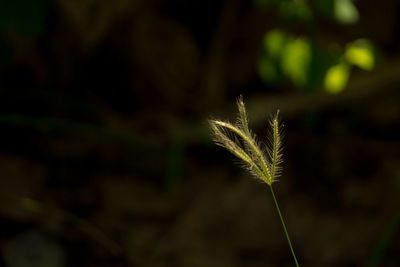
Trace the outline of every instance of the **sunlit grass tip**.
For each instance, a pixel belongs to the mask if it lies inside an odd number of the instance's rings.
[[[280,165],[282,161],[281,126],[279,122],[279,110],[271,120],[270,125],[270,132],[266,146],[263,146],[257,139],[254,133],[249,128],[249,122],[244,102],[242,96],[237,99],[237,103],[239,114],[235,123],[214,119],[208,120],[213,133],[214,141],[219,145],[225,148],[241,160],[245,169],[249,171],[252,175],[270,185],[277,180],[281,171]]]

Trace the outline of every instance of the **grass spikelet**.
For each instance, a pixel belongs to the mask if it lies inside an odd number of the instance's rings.
[[[286,226],[277,201],[272,185],[277,179],[281,173],[282,154],[281,127],[279,120],[279,109],[270,122],[270,135],[267,141],[267,145],[266,150],[261,149],[260,145],[257,141],[255,136],[248,127],[249,122],[244,102],[241,95],[237,101],[239,113],[237,120],[235,124],[225,121],[211,119],[209,122],[215,142],[229,151],[242,161],[244,168],[257,178],[262,180],[269,186],[273,199],[275,205],[283,227],[292,255],[297,267],[299,265],[292,246]]]
[[[279,109],[276,114],[271,121],[270,124],[272,128],[272,138],[269,143],[272,143],[272,148],[270,152],[269,153],[271,156],[271,173],[273,181],[277,181],[277,180],[281,173],[281,166],[280,166],[283,160],[282,159],[282,153],[281,132],[281,127],[279,121]]]
[[[211,120],[209,121],[214,137],[214,141],[219,145],[224,147],[244,162],[246,167],[250,172],[270,186],[277,178],[280,172],[280,164],[282,160],[282,154],[280,134],[278,119],[278,112],[271,122],[272,132],[272,138],[270,142],[272,144],[268,150],[268,153],[263,152],[261,146],[257,141],[255,136],[250,130],[248,126],[248,119],[244,102],[242,97],[239,97],[237,102],[239,113],[236,124],[219,120]],[[231,134],[237,136],[240,140],[233,138]],[[267,153],[269,158],[265,157]]]

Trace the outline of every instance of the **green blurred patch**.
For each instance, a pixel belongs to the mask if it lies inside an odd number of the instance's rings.
[[[281,79],[282,73],[280,69],[280,63],[282,56],[284,50],[287,43],[292,37],[282,30],[278,29],[274,29],[265,34],[263,41],[263,53],[259,60],[258,65],[258,72],[262,80],[267,83],[278,83]]]
[[[311,91],[324,87],[329,93],[336,94],[344,90],[347,85],[352,66],[357,66],[364,70],[371,70],[374,68],[376,57],[374,48],[370,41],[363,39],[359,39],[353,42],[348,43],[344,52],[336,43],[331,46],[338,49],[323,49],[314,42],[303,36],[297,37],[280,29],[273,29],[265,34],[263,41],[263,51],[258,63],[258,70],[260,77],[265,83],[276,84],[281,81],[285,77],[290,79],[296,87],[305,89]]]
[[[359,39],[354,42],[349,44],[348,44],[346,49],[345,54],[346,59],[350,64],[355,65],[365,70],[371,70],[374,68],[375,62],[375,57],[372,45],[371,44],[368,40],[363,39]]]
[[[339,23],[346,24],[353,24],[359,21],[359,14],[357,9],[351,0],[335,0],[334,5],[334,12],[335,18]]]
[[[313,56],[320,56],[314,50],[308,39],[301,37],[297,38],[279,29],[273,29],[265,35],[263,42],[264,53],[260,58],[258,68],[259,74],[262,80],[267,83],[276,83],[284,76],[288,77],[297,87],[306,87],[315,86],[316,82],[321,80],[320,68],[324,65],[325,58],[321,58],[321,60],[313,60]],[[311,66],[316,72],[317,76],[311,74]]]
[[[307,78],[311,60],[312,57],[310,44],[308,40],[304,38],[297,38],[289,41],[282,52],[281,65],[283,71],[292,81],[296,86],[303,87],[307,84]]]
[[[342,62],[330,67],[326,73],[324,84],[326,90],[330,93],[335,94],[339,93],[344,90],[347,85],[352,65],[357,66],[364,70],[368,71],[373,69],[375,64],[375,56],[374,52],[373,47],[369,41],[364,39],[360,39],[348,44],[344,53]]]
[[[264,38],[264,46],[268,55],[274,58],[278,58],[280,57],[285,44],[286,44],[289,38],[289,36],[283,31],[279,29],[273,29],[266,34]]]
[[[338,60],[338,55],[322,49],[313,42],[311,42],[311,61],[309,66],[306,89],[309,91],[313,91],[319,89],[324,83],[325,76],[328,68]]]
[[[347,63],[343,62],[340,63],[329,68],[326,74],[324,83],[326,91],[330,93],[335,94],[342,92],[346,86],[349,78],[350,72],[350,67]]]
[[[359,13],[357,8],[351,0],[316,0],[316,6],[318,10],[322,15],[326,17],[334,20],[341,24],[353,24],[359,22]]]
[[[258,71],[261,79],[266,83],[275,84],[282,82],[284,77],[290,79],[295,86],[310,91],[323,87],[330,93],[336,94],[344,90],[347,85],[352,66],[356,66],[364,70],[373,70],[376,60],[376,53],[371,43],[365,39],[359,39],[348,44],[344,49],[337,44],[332,45],[339,48],[334,51],[330,51],[329,47],[324,49],[322,44],[318,44],[308,35],[299,36],[278,28],[275,28],[266,33],[263,39],[263,50],[258,63]],[[359,12],[352,0],[315,0],[311,7],[308,2],[301,0],[283,0],[278,3],[272,0],[253,0],[256,2],[271,6],[274,4],[274,7],[286,22],[304,20],[302,21],[314,20],[313,13],[324,16],[341,24],[353,24],[359,22]]]

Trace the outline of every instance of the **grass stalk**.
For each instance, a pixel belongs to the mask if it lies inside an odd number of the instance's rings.
[[[299,265],[293,248],[289,235],[287,228],[285,223],[281,212],[273,189],[272,186],[269,186],[271,191],[272,197],[276,208],[279,215],[282,226],[284,230],[287,241],[291,251],[291,253],[295,262],[296,266],[299,267]]]

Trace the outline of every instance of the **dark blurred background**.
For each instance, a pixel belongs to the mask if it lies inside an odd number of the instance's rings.
[[[177,267],[294,266],[268,187],[253,179],[236,164],[233,156],[212,142],[207,123],[209,117],[236,120],[236,97],[242,93],[248,108],[250,123],[260,140],[265,140],[269,115],[280,109],[285,128],[283,176],[274,186],[301,266],[400,266],[400,19],[400,2],[396,0],[377,1],[371,0],[209,0],[201,1],[167,0],[0,0],[0,230],[1,266],[13,267],[112,266]]]

